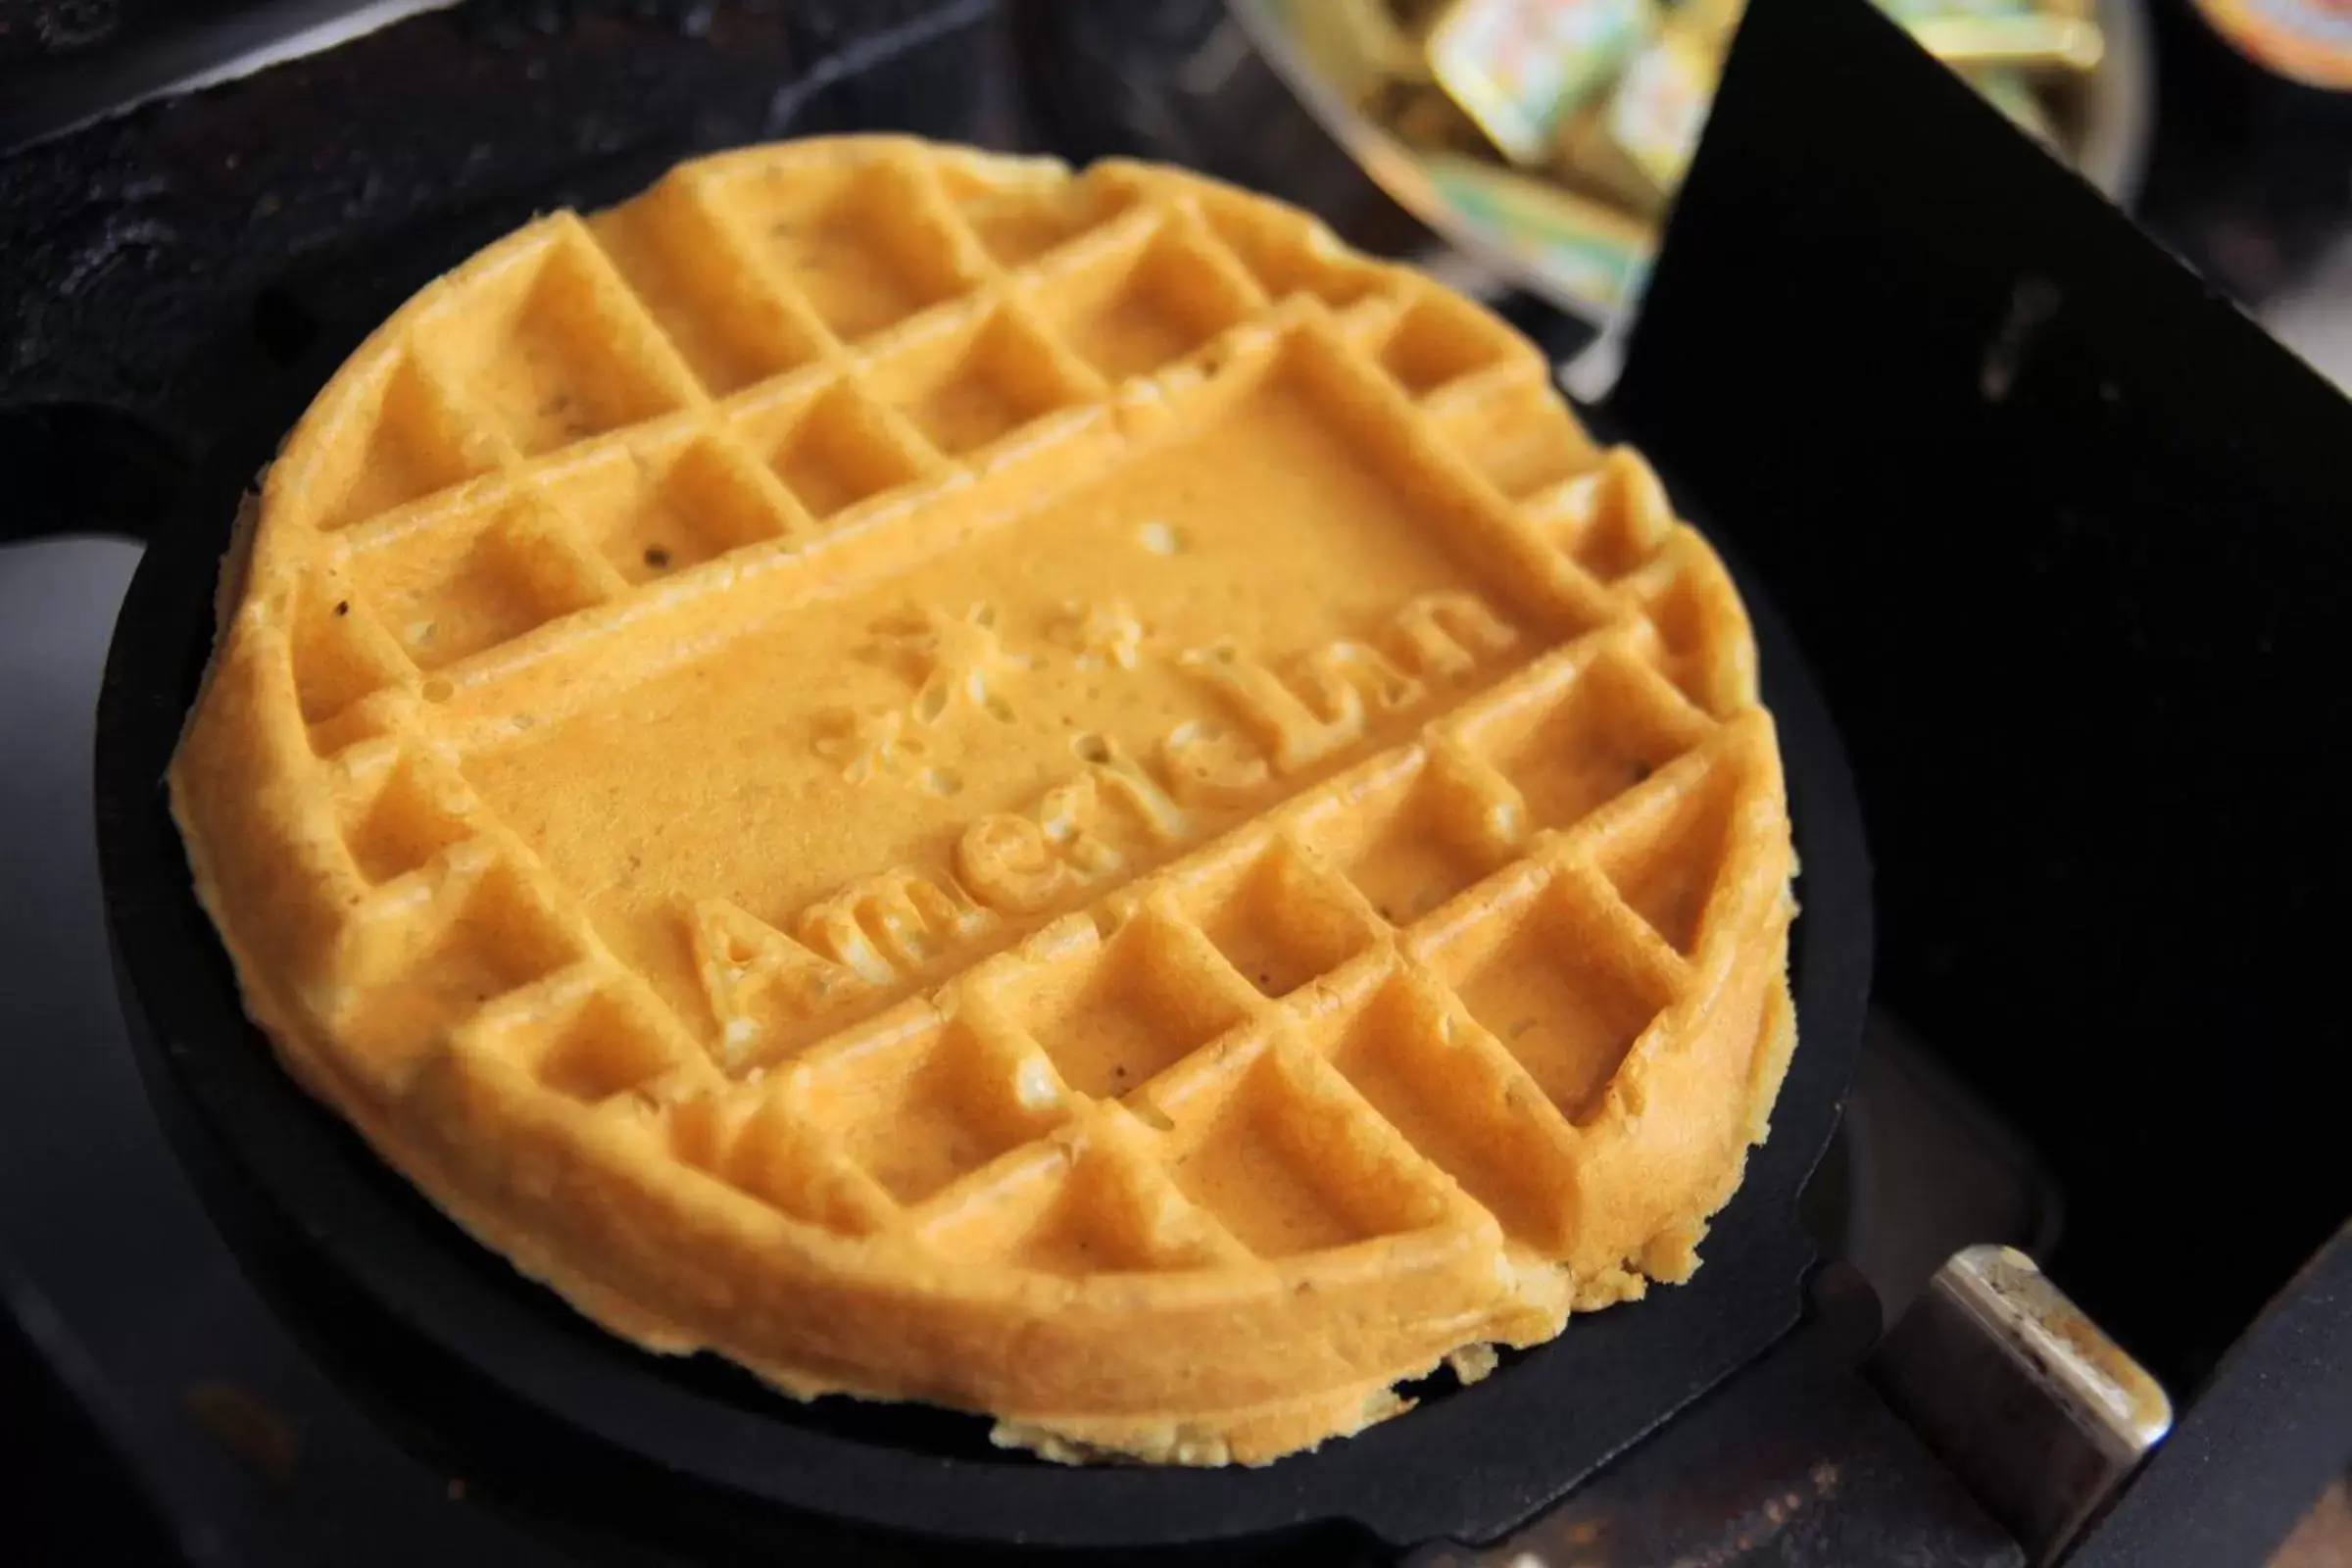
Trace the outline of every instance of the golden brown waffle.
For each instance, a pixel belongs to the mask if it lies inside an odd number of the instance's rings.
[[[459,1221],[614,1331],[665,1351],[714,1348],[790,1391],[927,1399],[997,1414],[1004,1443],[1198,1463],[1268,1459],[1401,1409],[1390,1388],[1449,1356],[1463,1372],[1695,1264],[1693,1247],[1760,1136],[1794,1036],[1785,975],[1791,853],[1777,753],[1735,589],[1636,455],[1592,447],[1527,344],[1424,277],[1351,254],[1304,215],[1184,172],[1113,163],[1086,172],[892,138],[757,147],[689,165],[611,213],[540,220],[421,291],[352,356],[285,443],[223,572],[221,640],[171,778],[196,879],[259,1021],[293,1071]]]

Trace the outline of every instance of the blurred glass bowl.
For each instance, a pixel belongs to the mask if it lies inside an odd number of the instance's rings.
[[[1637,292],[1656,238],[1653,224],[1608,204],[1544,181],[1519,177],[1483,159],[1412,147],[1359,109],[1372,84],[1363,73],[1379,67],[1333,34],[1347,5],[1324,0],[1228,0],[1229,26],[1241,35],[1250,56],[1286,85],[1316,123],[1381,190],[1471,265],[1451,280],[1480,291],[1478,272],[1534,294],[1592,325],[1604,325]],[[2058,150],[2111,199],[2128,206],[2138,186],[2151,120],[2150,60],[2141,0],[2096,0],[2095,17],[2106,42],[2100,63],[2069,83],[2054,106]]]

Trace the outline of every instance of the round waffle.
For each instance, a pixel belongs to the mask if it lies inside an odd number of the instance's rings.
[[[1179,171],[1112,162],[1086,171],[888,137],[760,147],[691,163],[612,212],[542,219],[424,288],[348,360],[285,442],[223,567],[220,643],[171,774],[172,808],[251,1011],[291,1070],[460,1223],[612,1330],[659,1350],[717,1349],[789,1392],[924,1399],[996,1415],[999,1440],[1059,1456],[1261,1462],[1401,1410],[1393,1387],[1447,1359],[1467,1377],[1592,1308],[1685,1277],[1764,1123],[1794,1039],[1785,972],[1792,856],[1779,762],[1744,613],[1721,565],[1631,451],[1596,451],[1510,329],[1416,273],[1349,253],[1304,214]]]

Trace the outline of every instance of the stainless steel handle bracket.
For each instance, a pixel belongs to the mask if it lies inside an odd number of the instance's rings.
[[[1952,1255],[1872,1354],[1864,1370],[1888,1404],[2017,1540],[2034,1565],[2056,1562],[2173,1424],[2172,1405],[2161,1386],[2048,1280],[2032,1258],[2011,1248],[1977,1245]]]

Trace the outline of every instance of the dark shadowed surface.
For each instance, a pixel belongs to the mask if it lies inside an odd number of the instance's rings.
[[[1862,6],[1757,0],[1715,110],[1749,132],[1705,138],[1610,407],[1707,506],[1796,625],[1853,753],[1880,872],[1881,995],[2050,1159],[2067,1203],[2066,1237],[2045,1263],[2068,1293],[2182,1398],[2260,1364],[2222,1355],[2352,1210],[2341,1126],[2352,1062],[2340,1046],[2341,893],[2352,867],[2333,757],[2351,711],[2340,628],[2352,584],[2341,486],[2352,406],[2028,142],[1991,133],[1994,117]],[[2344,1339],[2352,1302],[2312,1307],[2326,1330],[2264,1374],[2273,1421],[2246,1425],[2229,1474],[2190,1475],[2162,1453],[2140,1485],[2173,1491],[2159,1562],[2201,1562],[2186,1522],[2227,1498],[2248,1558],[2276,1541],[2352,1449],[2352,1359],[2318,1351]]]

